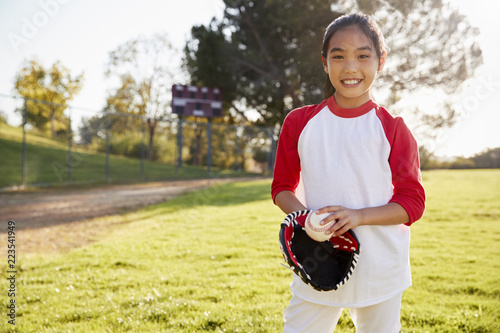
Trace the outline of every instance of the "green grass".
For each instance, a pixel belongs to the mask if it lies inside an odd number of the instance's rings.
[[[219,185],[186,195],[166,203],[149,207],[133,213],[100,219],[104,223],[112,219],[122,224],[100,242],[59,255],[42,254],[23,256],[21,243],[17,244],[19,255],[16,301],[18,305],[16,330],[22,332],[279,332],[282,328],[281,312],[287,306],[290,296],[291,272],[279,265],[283,261],[278,244],[279,224],[284,216],[270,201],[268,180]],[[495,170],[424,172],[424,182],[428,196],[427,210],[423,219],[412,226],[411,254],[413,278],[413,287],[406,291],[403,298],[402,323],[404,332],[500,332],[500,272],[498,259],[500,252],[500,171]],[[344,312],[336,332],[355,332],[348,315]],[[8,289],[5,277],[5,263],[2,259],[1,291]],[[0,331],[8,331],[7,316],[1,315]],[[4,311],[8,301],[5,295],[1,299]]]
[[[32,186],[47,185],[64,185],[68,183],[68,150],[67,143],[56,141],[34,133],[28,133],[26,146],[27,156],[27,184]],[[210,178],[218,177],[251,175],[247,173],[212,168],[209,175],[206,168],[186,165],[176,171],[175,165],[156,162],[144,161],[144,179],[141,179],[141,165],[139,159],[110,155],[110,168],[109,173],[111,182],[130,182],[158,180]],[[0,188],[18,186],[22,185],[22,133],[20,128],[15,128],[2,124],[0,130],[0,155],[2,159],[0,166]],[[72,155],[71,179],[73,183],[106,183],[105,164],[105,154],[87,151],[82,149],[74,148]]]
[[[474,170],[472,171],[436,171],[423,173],[424,183],[427,190],[427,208],[423,219],[412,226],[412,236],[411,255],[414,287],[408,290],[404,296],[403,320],[409,332],[500,332],[500,326],[500,187],[500,170]]]

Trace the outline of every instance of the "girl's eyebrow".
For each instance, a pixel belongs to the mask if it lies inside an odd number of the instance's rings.
[[[345,52],[345,50],[339,47],[333,47],[329,52],[329,53],[336,52]],[[369,46],[362,46],[364,47],[357,48],[356,51],[360,51],[367,50],[371,52],[372,50],[373,49]]]

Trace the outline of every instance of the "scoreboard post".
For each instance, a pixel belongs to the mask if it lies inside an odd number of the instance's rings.
[[[207,130],[206,132],[208,144],[207,161],[207,167],[209,172],[211,165],[211,132],[212,118],[217,117],[222,117],[222,95],[220,89],[216,88],[181,85],[172,85],[172,112],[178,115],[179,119],[179,127],[177,136],[178,152],[178,157],[176,166],[182,167],[182,144],[183,136],[182,131],[183,121],[183,117],[188,116],[203,117],[208,118]]]

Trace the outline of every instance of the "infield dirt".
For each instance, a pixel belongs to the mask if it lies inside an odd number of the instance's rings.
[[[228,178],[224,179],[209,179],[182,181],[161,182],[127,185],[114,185],[91,187],[54,188],[0,193],[0,215],[3,223],[13,219],[16,223],[16,231],[19,247],[23,254],[53,252],[64,252],[76,247],[79,247],[100,239],[112,228],[118,223],[113,219],[113,215],[126,213],[147,206],[167,201],[175,197],[191,191],[204,188],[218,183],[245,180],[244,178]],[[0,235],[5,234],[8,228],[1,228]],[[5,237],[1,237],[0,243],[4,241]],[[95,219],[104,216],[108,218]]]

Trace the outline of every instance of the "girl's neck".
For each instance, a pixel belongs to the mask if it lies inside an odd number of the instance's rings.
[[[339,106],[342,108],[349,109],[353,109],[358,108],[365,104],[366,103],[371,100],[371,97],[368,91],[367,93],[362,95],[357,98],[345,98],[342,96],[338,96],[337,93],[334,93],[334,97],[337,104]]]

